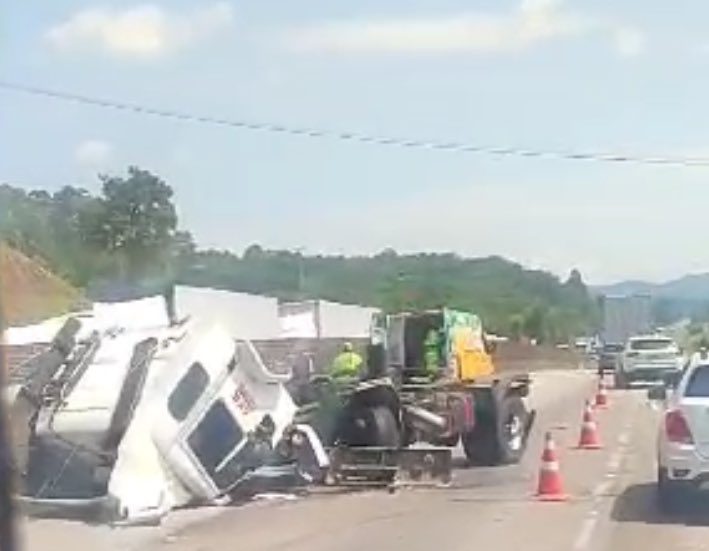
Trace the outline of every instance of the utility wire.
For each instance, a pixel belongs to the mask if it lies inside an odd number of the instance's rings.
[[[316,138],[331,139],[377,145],[467,153],[509,157],[545,158],[550,159],[578,161],[591,161],[609,163],[627,163],[649,165],[661,165],[691,167],[709,167],[709,158],[662,155],[655,156],[583,151],[567,151],[528,149],[513,147],[502,147],[484,146],[459,142],[446,142],[377,136],[352,132],[334,131],[261,122],[254,122],[201,115],[180,111],[157,108],[145,105],[112,100],[0,80],[0,89],[12,92],[139,114],[188,122],[223,126],[247,130]]]

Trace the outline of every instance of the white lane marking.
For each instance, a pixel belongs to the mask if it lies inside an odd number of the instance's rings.
[[[591,540],[593,533],[598,521],[598,513],[594,510],[589,515],[583,523],[581,528],[572,548],[576,551],[580,551],[587,548]]]
[[[616,450],[610,457],[606,465],[606,473],[616,473],[620,468],[622,461],[622,453],[620,450]]]
[[[602,498],[606,496],[610,491],[614,484],[625,455],[626,455],[630,441],[630,435],[633,425],[632,420],[628,420],[623,426],[620,434],[617,439],[617,447],[610,456],[606,464],[606,470],[603,481],[599,482],[592,491],[594,507],[589,513],[583,522],[573,546],[573,551],[582,551],[588,548],[599,519],[599,512],[598,507],[600,507]]]
[[[592,493],[594,498],[598,498],[602,497],[608,493],[613,483],[613,480],[605,480],[598,484],[594,489]]]

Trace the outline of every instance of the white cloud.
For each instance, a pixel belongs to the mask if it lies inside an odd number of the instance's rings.
[[[229,26],[233,20],[233,10],[227,2],[219,2],[188,13],[170,13],[158,6],[151,4],[146,4],[123,10],[104,8],[90,8],[79,12],[48,30],[45,37],[49,44],[58,50],[69,52],[101,52],[121,57],[153,59],[161,57],[205,38]]]
[[[108,143],[104,141],[95,139],[89,139],[78,145],[74,153],[75,161],[83,167],[95,169],[96,168],[101,168],[107,164],[113,157],[113,147]]]
[[[623,57],[636,57],[643,54],[646,48],[646,38],[643,32],[636,29],[628,27],[622,27],[616,30],[614,39],[617,52]]]
[[[290,36],[290,42],[296,48],[319,51],[391,53],[414,52],[446,53],[450,52],[487,53],[520,51],[540,43],[562,38],[582,35],[592,30],[593,23],[585,17],[569,13],[561,9],[561,2],[557,0],[524,0],[516,9],[508,13],[466,13],[442,18],[418,18],[362,21],[358,22],[333,22],[297,31]]]
[[[611,39],[618,54],[625,57],[636,56],[643,52],[646,44],[645,37],[639,30],[572,11],[564,6],[564,0],[522,0],[515,8],[506,12],[466,12],[443,17],[377,19],[341,22],[328,22],[295,30],[287,35],[287,42],[293,49],[305,51],[345,53],[407,53],[430,54],[463,53],[482,55],[520,52],[546,42],[591,36]]]

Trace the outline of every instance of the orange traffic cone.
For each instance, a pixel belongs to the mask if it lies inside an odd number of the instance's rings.
[[[590,402],[587,399],[583,417],[579,441],[577,448],[580,449],[598,449],[602,448],[596,424],[594,420]]]
[[[608,398],[606,386],[602,375],[599,379],[597,391],[595,399],[594,407],[598,408],[606,409],[608,405]]]
[[[541,464],[538,483],[537,498],[541,501],[553,501],[558,502],[565,501],[569,498],[564,492],[559,467],[559,463],[556,456],[556,448],[550,432],[547,432],[545,436],[545,445],[541,460]]]

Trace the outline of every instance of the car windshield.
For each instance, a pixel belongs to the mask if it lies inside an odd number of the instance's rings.
[[[630,348],[635,351],[646,351],[661,350],[669,348],[673,346],[673,341],[666,339],[646,339],[638,340],[640,339],[630,341]]]

